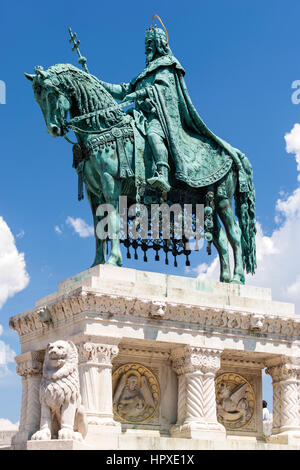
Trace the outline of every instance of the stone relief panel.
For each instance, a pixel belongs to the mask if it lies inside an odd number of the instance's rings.
[[[157,417],[160,404],[160,388],[158,380],[154,372],[143,365],[138,363],[127,363],[118,367],[113,374],[112,380],[113,382],[113,407],[115,418],[120,421],[128,423],[148,423],[155,417]]]
[[[256,407],[255,393],[253,388],[249,381],[245,377],[233,372],[227,372],[218,376],[215,381],[217,409],[217,420],[228,430],[236,430],[248,428],[255,413]]]

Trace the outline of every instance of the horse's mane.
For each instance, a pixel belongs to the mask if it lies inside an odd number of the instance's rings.
[[[50,67],[47,72],[51,81],[58,82],[57,86],[63,91],[73,95],[75,99],[75,106],[79,110],[74,110],[76,114],[83,115],[98,110],[103,110],[101,114],[84,120],[90,127],[100,127],[100,121],[104,121],[107,126],[113,125],[121,121],[124,117],[124,113],[122,112],[113,98],[104,88],[96,77],[84,71],[79,69],[71,64],[57,64]]]

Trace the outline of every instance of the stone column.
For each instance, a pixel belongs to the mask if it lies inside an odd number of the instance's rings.
[[[267,368],[266,373],[272,377],[273,393],[273,421],[272,434],[268,439],[269,442],[288,444],[295,444],[300,445],[300,430],[299,407],[299,378],[300,366],[292,363],[290,358],[285,358],[281,358],[281,362],[274,365],[272,364]]]
[[[82,401],[87,414],[88,423],[108,427],[113,427],[115,431],[120,431],[120,423],[113,420],[112,385],[112,360],[118,353],[118,347],[115,345],[92,343],[82,343],[78,345],[79,357],[79,369]]]
[[[22,378],[22,391],[21,412],[19,430],[17,434],[13,437],[12,444],[15,448],[22,448],[31,437],[33,433],[39,429],[41,407],[39,397],[40,384],[42,377],[43,359],[44,353],[41,351],[22,354],[24,355],[16,357],[17,367],[17,372]]]
[[[216,373],[220,367],[220,360],[221,350],[187,346],[185,346],[172,351],[171,357],[174,369],[178,376],[178,406],[177,421],[176,425],[171,428],[171,435],[174,437],[185,437],[203,439],[226,439],[226,433],[225,428],[217,420],[216,410],[215,377]]]

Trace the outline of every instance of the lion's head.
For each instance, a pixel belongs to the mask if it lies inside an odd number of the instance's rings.
[[[59,340],[53,343],[49,343],[47,347],[45,357],[43,371],[43,377],[54,380],[70,375],[77,368],[78,364],[78,355],[76,347],[71,341]]]

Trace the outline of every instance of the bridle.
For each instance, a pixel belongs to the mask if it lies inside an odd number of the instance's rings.
[[[103,108],[98,110],[75,117],[70,120],[62,124],[62,128],[67,132],[71,130],[74,132],[80,133],[88,135],[98,135],[103,133],[109,131],[114,128],[124,124],[125,123],[118,123],[105,129],[88,131],[74,125],[74,124],[93,117],[97,116],[103,112]],[[114,110],[117,108],[121,108],[126,107],[134,103],[134,100],[127,100],[129,101],[119,103],[105,109],[108,111]],[[51,83],[51,87],[59,94],[63,95],[66,99],[64,92],[60,90],[60,88],[55,85],[52,81],[48,79]],[[73,142],[64,135],[65,140],[73,145],[77,142]]]

